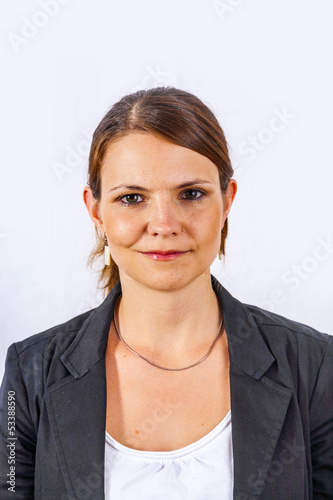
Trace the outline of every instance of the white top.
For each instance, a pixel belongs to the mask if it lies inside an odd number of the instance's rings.
[[[199,440],[185,447],[172,451],[165,452],[136,450],[120,444],[106,432],[105,457],[105,500],[182,500],[186,499],[197,500],[231,500],[233,496],[233,465],[231,419],[231,412],[229,411],[225,418],[210,432]]]

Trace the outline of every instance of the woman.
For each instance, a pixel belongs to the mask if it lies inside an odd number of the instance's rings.
[[[2,393],[2,466],[1,498],[70,499],[270,499],[333,499],[333,443],[332,338],[308,327],[235,300],[210,274],[210,267],[217,254],[224,254],[228,215],[237,190],[224,135],[213,113],[196,96],[174,88],[157,88],[125,96],[104,117],[94,133],[89,162],[89,180],[82,196],[96,229],[97,246],[91,258],[106,254],[101,277],[109,294],[99,307],[9,347]]]

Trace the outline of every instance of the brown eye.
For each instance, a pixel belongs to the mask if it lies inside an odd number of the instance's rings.
[[[143,199],[140,195],[135,193],[131,193],[123,196],[120,199],[121,203],[129,205],[134,205],[141,202]]]
[[[204,192],[196,189],[188,189],[190,190],[186,190],[183,194],[183,199],[196,201],[197,200],[201,199],[205,194]]]

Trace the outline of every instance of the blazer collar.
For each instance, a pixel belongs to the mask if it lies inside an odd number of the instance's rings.
[[[248,308],[232,296],[218,281],[215,277],[211,275],[212,287],[217,295],[224,319],[225,327],[228,338],[230,361],[252,378],[259,380],[275,360],[268,349]],[[100,306],[96,308],[83,324],[75,339],[61,357],[62,361],[74,378],[79,378],[86,374],[96,363],[104,357],[107,344],[108,334],[114,311],[115,304],[121,292],[121,286],[119,281]]]

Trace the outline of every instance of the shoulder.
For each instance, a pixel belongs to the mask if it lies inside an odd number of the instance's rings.
[[[271,342],[299,342],[303,344],[315,344],[320,345],[324,348],[331,342],[333,337],[327,333],[323,333],[310,326],[304,324],[287,318],[254,305],[244,303],[231,295],[218,281],[213,275],[212,277],[212,284],[213,288],[217,294],[225,318],[228,322],[231,328],[235,330],[235,335],[242,337],[239,333],[242,329],[255,331],[259,330],[260,334],[268,344]]]
[[[253,305],[246,304],[233,297],[212,275],[212,285],[218,297],[224,317],[228,335],[229,349],[235,359],[256,359],[258,364],[269,364],[271,360],[275,359],[277,363],[281,363],[286,367],[290,364],[296,366],[300,364],[318,369],[324,356],[332,351],[333,337],[327,333],[323,333],[309,326],[287,318]],[[249,368],[248,372],[254,371]]]
[[[273,351],[275,356],[285,354],[290,360],[294,357],[304,361],[306,358],[309,365],[320,365],[325,355],[333,349],[333,337],[327,333],[320,332],[314,328],[296,321],[287,318],[277,314],[252,305],[244,304],[244,306],[252,316],[266,344]]]
[[[331,336],[327,333],[323,333],[307,325],[266,310],[253,305],[243,304],[245,306],[254,318],[258,326],[264,330],[272,333],[270,334],[281,335],[298,336],[305,341],[313,339],[326,343],[330,340]]]
[[[66,350],[76,337],[81,328],[84,324],[92,315],[95,309],[93,309],[72,318],[67,321],[30,336],[23,340],[13,343],[8,349],[6,361],[7,370],[12,365],[17,365],[23,377],[32,373],[36,374],[42,370],[54,360],[58,360],[62,354]]]
[[[330,400],[333,404],[333,336],[319,331],[309,326],[252,305],[241,304],[246,316],[253,332],[253,339],[259,334],[265,345],[254,344],[252,348],[252,339],[247,345],[246,356],[252,360],[262,356],[262,352],[270,353],[272,362],[265,374],[265,377],[286,387],[292,388],[301,404],[311,407],[317,399],[326,405],[325,401]]]
[[[105,353],[105,347],[113,312],[114,304],[121,291],[120,283],[117,284],[98,307],[89,310],[66,321],[11,345],[8,350],[5,372],[9,373],[14,369],[25,382],[34,385],[37,379],[44,388],[70,375],[76,377],[90,369]]]
[[[84,323],[96,309],[92,309],[88,311],[72,318],[62,323],[30,336],[23,340],[13,343],[18,354],[23,354],[23,352],[32,348],[37,350],[41,348],[42,350],[45,343],[55,342],[56,343],[61,340],[64,335],[69,337],[69,339],[78,332]]]

